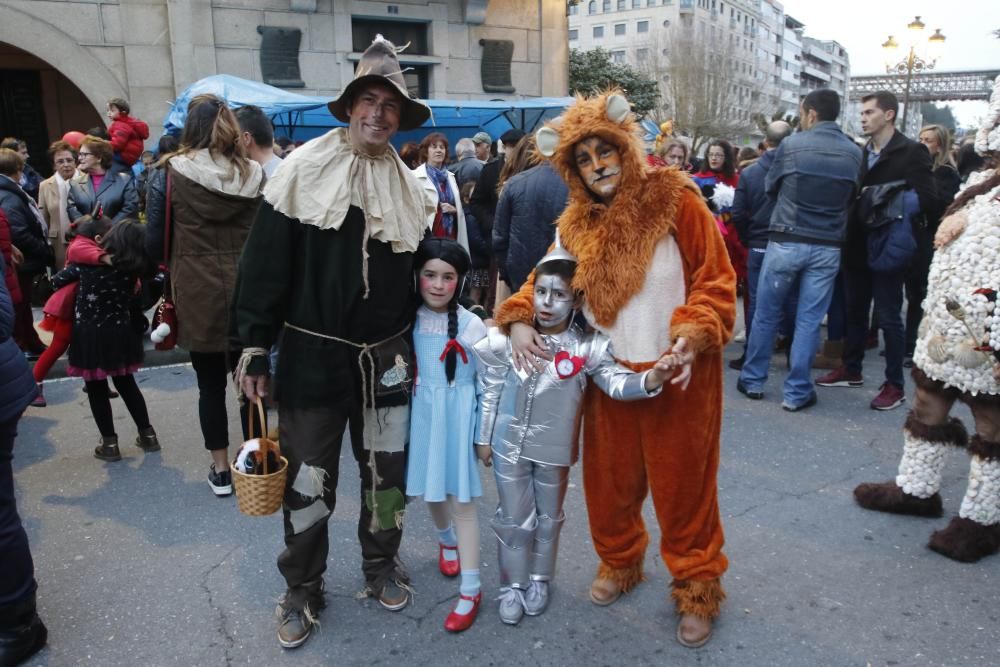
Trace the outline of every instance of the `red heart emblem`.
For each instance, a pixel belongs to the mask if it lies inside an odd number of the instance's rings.
[[[577,356],[571,356],[566,350],[561,350],[554,356],[554,363],[557,375],[561,379],[566,379],[571,377],[580,372],[584,365],[584,358]]]

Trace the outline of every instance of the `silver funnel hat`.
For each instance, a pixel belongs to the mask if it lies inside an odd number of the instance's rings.
[[[557,228],[554,242],[554,246],[536,265],[536,269],[541,267],[548,262],[559,261],[566,261],[576,264],[578,261],[576,257],[570,253],[562,246]]]

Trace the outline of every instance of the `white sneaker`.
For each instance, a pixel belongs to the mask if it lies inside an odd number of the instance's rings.
[[[232,495],[232,477],[229,469],[222,472],[217,472],[214,463],[210,465],[210,471],[208,477],[208,483],[214,494],[219,497]]]
[[[531,581],[529,589],[524,597],[524,601],[525,613],[530,616],[537,616],[543,613],[547,607],[549,600],[548,582],[544,581]]]
[[[746,342],[746,330],[744,329],[736,333],[733,337],[733,342]]]
[[[523,617],[525,610],[525,602],[523,592],[519,589],[505,587],[501,589],[501,594],[498,599],[500,603],[499,608],[500,617],[502,622],[509,625],[517,625]]]

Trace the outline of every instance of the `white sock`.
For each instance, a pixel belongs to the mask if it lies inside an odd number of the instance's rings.
[[[443,550],[443,556],[446,561],[453,561],[458,560],[457,543],[457,538],[453,525],[445,529],[438,529],[439,539],[440,544],[450,548]]]
[[[463,569],[461,573],[460,594],[470,597],[474,597],[479,593],[481,588],[480,579],[480,573],[478,569],[467,570]],[[469,614],[473,608],[473,601],[462,598],[460,598],[455,608],[455,612],[461,615]]]

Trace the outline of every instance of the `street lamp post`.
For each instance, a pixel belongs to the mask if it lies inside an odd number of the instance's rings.
[[[900,44],[890,35],[882,45],[886,63],[886,72],[890,74],[895,73],[901,75],[905,74],[904,97],[903,130],[905,133],[910,100],[910,91],[912,75],[933,69],[946,39],[940,29],[936,29],[934,34],[924,40],[925,25],[918,16],[907,25],[907,42],[908,52],[903,59],[898,58]]]

